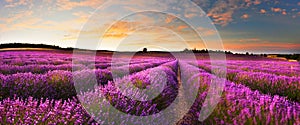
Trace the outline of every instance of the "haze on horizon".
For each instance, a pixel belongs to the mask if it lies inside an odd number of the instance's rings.
[[[193,0],[196,4],[204,10],[207,15],[214,23],[223,41],[224,49],[236,52],[271,53],[300,53],[300,2],[293,0],[277,1],[279,0],[217,0],[213,1],[207,0]],[[89,18],[98,7],[104,4],[108,0],[14,0],[4,0],[0,2],[0,43],[27,43],[55,45],[62,47],[74,47],[78,38],[79,33],[85,33],[87,44],[90,38],[97,36],[97,31],[101,26],[82,31],[81,28],[89,19]],[[181,21],[171,16],[166,17],[157,15],[145,14],[141,14],[127,20],[123,20],[115,23],[104,37],[105,41],[102,50],[114,50],[118,40],[123,39],[129,41],[121,47],[130,50],[132,46],[139,45],[143,45],[148,46],[143,41],[158,42],[163,45],[172,45],[172,51],[179,51],[183,50],[182,46],[175,44],[180,41],[173,34],[165,30],[157,28],[142,29],[137,31],[132,35],[127,33],[131,31],[130,26],[140,24],[136,19],[151,23],[165,23],[170,29],[181,33],[187,36],[192,46],[189,48],[205,49],[205,44],[194,44],[197,39],[189,34],[193,31]],[[106,17],[99,17],[99,21],[108,20],[112,15],[121,13],[114,13],[115,10],[122,11],[136,11],[130,6],[143,6],[143,4],[137,0],[130,0],[123,3],[127,7],[121,8],[113,8],[107,11]],[[195,18],[199,15],[182,10],[181,16],[188,18]],[[216,33],[209,30],[207,31],[203,30],[205,35],[211,35]],[[152,46],[148,50],[162,50],[158,47]],[[195,27],[202,30],[206,27]],[[176,5],[165,6],[175,8]]]

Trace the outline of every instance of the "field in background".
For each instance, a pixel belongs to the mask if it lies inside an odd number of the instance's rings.
[[[96,54],[95,62],[88,60],[82,60],[78,63],[72,66],[72,51],[55,50],[7,51],[0,52],[0,124],[73,124],[96,123],[95,119],[102,122],[99,124],[105,124],[112,114],[108,115],[104,115],[101,111],[108,110],[112,103],[119,110],[126,113],[139,116],[144,116],[154,114],[168,107],[178,95],[179,83],[191,86],[200,85],[197,98],[191,108],[186,114],[177,124],[201,124],[198,120],[200,110],[205,99],[212,79],[222,79],[215,75],[216,71],[211,71],[211,65],[208,54],[196,54],[197,63],[187,61],[189,60],[178,61],[170,53],[138,53],[130,60],[129,69],[129,74],[126,74],[128,64],[124,61],[133,53],[123,53],[123,56],[115,63],[117,70],[112,73],[111,68],[112,52],[100,52]],[[209,124],[300,124],[300,67],[299,62],[291,62],[267,58],[261,56],[231,55],[227,55],[227,73],[225,87],[221,99],[219,103],[213,112],[203,123]],[[166,72],[167,77],[167,84],[163,92],[164,94],[160,95],[152,101],[139,102],[134,100],[130,100],[120,92],[115,89],[116,84],[132,84],[140,88],[146,88],[151,82],[149,74],[157,70]],[[91,74],[95,74],[99,86],[95,88],[86,88],[81,96],[77,98],[73,77],[75,76],[82,86],[92,81]],[[95,97],[106,98],[110,103],[106,102],[81,102],[92,104],[86,109],[93,109],[93,118],[86,112],[79,102],[79,98],[92,101]],[[140,121],[132,119],[122,119],[119,121],[115,121],[115,124],[127,123],[138,124],[149,124],[153,122],[140,123]],[[165,77],[158,75],[156,77],[158,83]],[[161,124],[168,123],[168,117],[164,120],[160,121]],[[117,80],[113,81],[113,74],[117,74]],[[191,93],[191,90],[184,93]],[[132,91],[128,89],[128,94]],[[176,113],[173,114],[176,118]]]

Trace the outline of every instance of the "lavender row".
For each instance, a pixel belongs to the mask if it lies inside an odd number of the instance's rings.
[[[231,70],[238,70],[252,72],[258,72],[271,73],[271,74],[287,76],[292,77],[299,77],[300,69],[300,64],[297,62],[278,61],[236,61],[230,60],[232,61],[227,61],[227,68]],[[199,61],[199,65],[207,67],[210,67],[210,62],[208,61]]]
[[[71,64],[55,65],[27,65],[23,66],[7,65],[1,65],[0,68],[0,73],[3,74],[7,74],[24,73],[28,73],[30,72],[36,74],[36,73],[39,74],[47,73],[48,71],[59,70],[74,71],[78,71],[86,69],[104,69],[109,68],[111,67],[111,63],[107,63],[91,64],[86,64],[86,65],[79,63],[75,64]],[[131,62],[129,65],[129,67],[137,67],[138,65],[145,66],[152,66],[152,64],[158,65],[166,62],[167,61],[162,61],[150,62],[142,63],[135,61],[136,62]],[[113,66],[117,67],[126,66],[129,64],[125,62],[116,62],[118,63],[113,63]]]
[[[239,69],[250,72],[258,72],[271,73],[276,75],[280,75],[294,77],[292,76],[299,77],[300,69],[300,67],[299,63],[295,62],[287,62],[283,61],[275,62],[270,61],[268,62],[261,61],[260,63],[259,61],[253,62],[249,62],[245,65],[246,62],[238,62],[232,61],[234,62],[229,62],[229,63],[232,67],[233,68]],[[245,64],[238,67],[236,63],[240,63]]]
[[[31,97],[27,98],[29,99],[23,100],[18,98],[10,99],[9,98],[4,100],[0,102],[0,123],[3,124],[59,124],[96,124],[96,122],[89,116],[81,105],[76,100],[72,99],[70,99],[66,101],[45,99],[45,101],[42,101],[36,100]]]
[[[283,97],[277,96],[278,95],[272,96],[263,94],[257,91],[254,91],[247,87],[243,85],[239,84],[238,85],[228,81],[226,81],[224,91],[220,101],[213,113],[201,124],[209,124],[295,124],[299,124],[300,120],[300,104],[297,102],[292,102]],[[200,113],[201,107],[204,101],[207,96],[207,91],[211,83],[211,79],[221,79],[205,72],[201,72],[194,75],[189,78],[187,83],[192,84],[190,85],[200,84],[201,88],[198,94],[198,97],[194,104],[189,113],[191,117],[192,121],[190,121],[190,124],[200,124],[197,120]],[[211,99],[207,98],[212,102],[217,101],[211,97]],[[194,72],[198,70],[195,66]]]
[[[168,91],[163,92],[169,96],[159,100],[151,102],[145,102],[141,103],[133,100],[129,100],[123,96],[120,92],[115,91],[114,86],[115,83],[111,82],[107,85],[105,87],[101,87],[95,91],[85,92],[83,96],[79,96],[85,109],[89,111],[90,114],[87,114],[84,110],[82,106],[78,103],[77,99],[69,99],[65,101],[57,100],[52,100],[46,99],[43,101],[36,100],[31,97],[25,100],[16,98],[12,100],[8,98],[0,102],[0,122],[4,124],[104,124],[108,122],[114,124],[123,124],[127,123],[136,124],[151,124],[155,120],[159,118],[158,116],[151,120],[147,122],[136,119],[129,118],[118,116],[114,112],[106,113],[104,112],[107,111],[112,110],[111,104],[114,104],[114,107],[132,114],[142,116],[151,113],[159,112],[158,108],[163,108],[162,104],[166,104],[166,99],[171,99],[168,97],[174,94],[174,88],[170,89],[170,87],[174,87],[177,83],[176,78],[176,69],[177,65],[176,61],[171,63],[167,63],[155,68],[148,69],[129,76],[127,76],[121,79],[117,80],[118,83],[125,84],[131,84],[130,81],[143,81],[143,84],[148,84],[151,71],[163,71],[167,73],[168,79]],[[105,101],[101,102],[96,102],[100,98],[107,98],[110,102]],[[165,121],[157,121],[162,124],[167,122],[167,118]],[[112,116],[119,118],[117,119],[112,119]],[[153,104],[154,103],[160,103],[162,105]],[[157,81],[161,81],[159,78]]]
[[[297,77],[278,76],[274,75],[265,73],[261,73],[253,72],[255,73],[249,72],[240,72],[236,74],[236,76],[231,80],[236,83],[245,85],[254,90],[258,90],[263,93],[267,94],[284,96],[291,100],[295,101],[300,102],[300,78],[298,77]]]
[[[0,73],[6,75],[20,73],[25,73],[42,74],[49,72],[47,71],[59,70],[63,70],[67,71],[88,69],[90,67],[87,67],[83,65],[78,64],[74,65],[70,64],[56,65],[38,65],[34,64],[36,65],[17,66],[7,65],[1,65],[0,68]]]
[[[234,82],[238,84],[242,84],[247,86],[253,90],[258,90],[263,93],[267,94],[284,96],[291,100],[299,102],[300,100],[300,78],[298,77],[279,76],[274,74],[271,74],[263,72],[258,72],[244,71],[240,69],[228,69],[227,72],[227,79]],[[209,72],[212,72],[209,65],[199,65],[200,68],[204,69]],[[216,71],[215,71],[213,72],[218,72]]]
[[[102,124],[111,124],[115,125],[120,124],[155,124],[157,123],[162,124],[166,124],[171,116],[177,114],[169,114],[166,116],[156,115],[155,114],[168,107],[176,97],[177,94],[178,84],[176,72],[178,67],[177,60],[173,62],[167,63],[157,67],[148,69],[131,75],[126,76],[117,80],[113,82],[111,81],[106,85],[95,91],[86,92],[81,95],[79,95],[79,99],[86,109],[94,119]],[[146,99],[149,95],[140,92],[128,86],[133,85],[139,88],[147,88],[147,86],[151,84],[156,84],[155,88],[160,87],[162,81],[167,81],[166,85],[163,91],[158,96],[151,100]],[[141,120],[142,116],[148,116],[151,115],[155,115],[154,117],[145,120]],[[117,88],[117,84],[126,88],[122,92]],[[136,100],[125,95],[132,95],[137,98],[139,97],[141,98]],[[162,72],[166,74],[167,77],[161,74]],[[140,99],[144,99],[148,101],[140,101]],[[155,77],[155,79],[151,78]],[[137,116],[139,117],[132,117]]]
[[[112,57],[107,56],[95,56],[95,58],[91,57],[91,55],[82,55],[82,57],[79,55],[74,57],[71,53],[67,54],[63,54],[44,52],[34,53],[26,51],[27,52],[4,52],[0,53],[0,64],[3,65],[19,66],[34,65],[55,65],[72,64],[73,59],[74,60],[78,61],[74,63],[90,65],[91,64],[107,64],[111,63],[112,59]],[[131,64],[142,63],[147,63],[155,61],[156,58],[144,58],[140,59],[132,58],[129,63]],[[126,58],[121,59],[120,58],[118,62],[123,62],[124,66],[126,62],[128,63]]]
[[[111,73],[111,70],[115,72],[115,68],[112,69],[108,70],[97,69],[95,70],[86,70],[78,71],[73,73],[70,71],[64,71],[60,70],[50,71],[45,74],[22,73],[20,73],[9,75],[0,75],[1,93],[1,98],[13,97],[15,95],[26,98],[30,96],[37,98],[62,99],[67,99],[71,97],[76,96],[76,91],[74,87],[74,83],[73,78],[77,78],[76,81],[82,81],[81,83],[77,83],[84,86],[89,84],[89,82],[94,82],[91,80],[97,80],[96,83],[101,84],[107,84],[109,80],[113,80],[113,74],[117,73]],[[133,73],[139,72],[148,68],[157,67],[161,63],[146,63],[143,65],[132,65],[125,67],[117,67],[119,72],[124,71],[122,75],[126,75],[126,73],[132,74]],[[114,76],[115,78],[120,77],[124,77],[122,76]],[[90,76],[96,76],[94,78]],[[125,72],[129,70],[128,67],[130,72]]]

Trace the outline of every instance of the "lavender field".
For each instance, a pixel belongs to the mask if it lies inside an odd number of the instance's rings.
[[[160,120],[163,116],[151,119],[147,122],[120,116],[120,120],[109,121],[111,115],[118,118],[117,114],[109,114],[103,113],[110,109],[110,105],[124,113],[137,116],[148,116],[162,111],[172,104],[176,97],[180,95],[178,91],[181,84],[185,84],[192,89],[198,89],[196,99],[188,111],[176,124],[233,124],[237,125],[242,124],[257,124],[276,125],[281,124],[296,125],[300,125],[300,66],[298,62],[291,62],[279,60],[275,60],[254,56],[243,59],[241,58],[229,57],[227,61],[226,78],[221,78],[215,74],[219,70],[216,68],[212,69],[210,59],[197,56],[197,63],[186,60],[179,60],[167,54],[138,55],[131,59],[129,64],[124,61],[127,57],[120,58],[114,63],[115,69],[112,70],[112,54],[97,54],[95,61],[79,59],[80,63],[73,64],[73,56],[71,52],[52,51],[10,51],[0,52],[0,124],[108,124],[108,122],[115,124],[151,124],[156,123],[165,124],[169,123],[167,118],[177,117],[176,111],[180,112],[180,107],[164,120]],[[209,117],[202,122],[198,121],[199,115],[210,86],[212,79],[225,80],[225,86],[220,101]],[[154,82],[159,84],[165,80],[166,84],[162,92],[150,101],[139,101],[133,100],[126,96],[134,91],[128,88],[124,94],[117,89],[118,85],[133,85],[139,88],[145,88]],[[84,88],[86,84],[93,82],[92,75],[96,76],[97,86]],[[153,74],[154,71],[162,71],[166,75]],[[107,101],[97,102],[95,98],[104,98]],[[139,93],[135,93],[135,95],[143,98],[148,98]],[[75,87],[82,86],[79,92]],[[183,97],[187,100],[192,99],[191,97]],[[187,94],[194,90],[183,92]],[[155,77],[154,81],[151,79]]]

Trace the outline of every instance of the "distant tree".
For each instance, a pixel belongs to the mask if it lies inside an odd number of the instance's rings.
[[[186,48],[185,47],[184,52],[188,52],[189,50],[190,49]]]
[[[246,55],[249,55],[249,52],[246,52]]]
[[[143,52],[146,53],[147,53],[147,48],[143,48]]]

